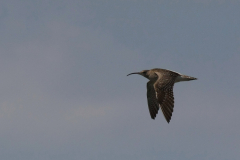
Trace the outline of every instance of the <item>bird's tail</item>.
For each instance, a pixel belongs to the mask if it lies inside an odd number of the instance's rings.
[[[188,76],[186,75],[181,75],[182,79],[186,81],[195,80],[197,80],[197,78]]]

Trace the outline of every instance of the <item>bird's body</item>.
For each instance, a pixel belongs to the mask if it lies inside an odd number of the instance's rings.
[[[196,80],[196,78],[188,76],[169,70],[157,68],[149,70],[144,70],[140,72],[136,72],[128,74],[129,75],[134,74],[138,74],[143,76],[150,80],[147,84],[147,95],[149,111],[152,119],[155,119],[156,115],[158,111],[160,107],[162,111],[165,118],[168,123],[170,122],[174,106],[174,102],[173,89],[174,83],[180,82],[181,81],[185,81]]]

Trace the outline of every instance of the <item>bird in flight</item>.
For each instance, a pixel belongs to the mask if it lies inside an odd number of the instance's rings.
[[[192,77],[185,75],[169,70],[157,68],[154,69],[148,70],[144,70],[140,72],[136,72],[128,74],[127,76],[131,75],[132,74],[138,74],[143,76],[149,80],[147,84],[147,94],[148,106],[150,114],[152,119],[156,119],[155,118],[158,112],[158,111],[160,107],[166,120],[169,123],[171,119],[174,106],[174,102],[173,89],[174,83],[180,82],[181,81],[185,81],[196,80],[197,78]]]

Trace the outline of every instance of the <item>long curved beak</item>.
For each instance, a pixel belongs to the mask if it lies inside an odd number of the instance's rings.
[[[128,76],[132,74],[141,74],[138,72],[133,72],[135,73],[131,73],[126,76]]]

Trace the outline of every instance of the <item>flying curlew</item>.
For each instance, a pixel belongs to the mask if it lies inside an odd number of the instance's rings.
[[[164,69],[156,68],[154,69],[148,70],[144,70],[140,72],[136,72],[128,74],[127,76],[131,75],[132,74],[138,74],[143,76],[148,79],[150,80],[147,84],[147,95],[149,111],[152,119],[156,119],[155,118],[158,112],[158,111],[160,107],[162,111],[165,118],[168,123],[170,122],[174,106],[174,102],[173,89],[174,83],[182,81],[185,81],[196,80],[197,78],[192,77],[184,75],[181,74],[176,72]]]

